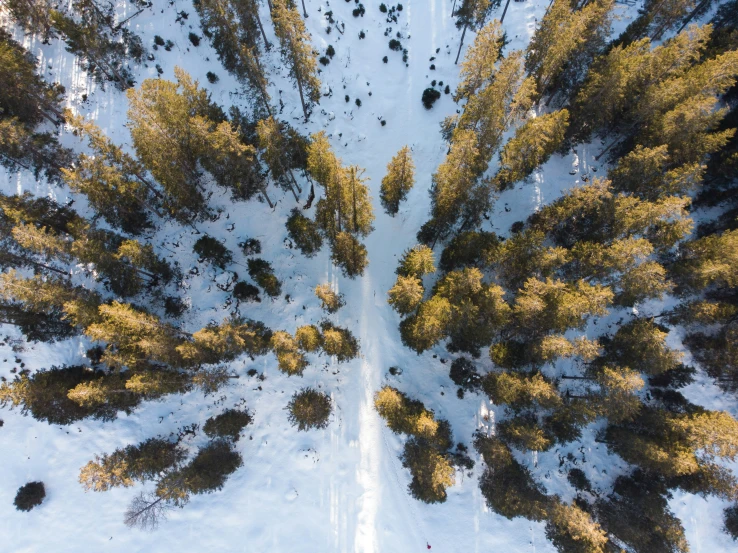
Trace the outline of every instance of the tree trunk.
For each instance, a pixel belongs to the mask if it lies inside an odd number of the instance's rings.
[[[681,33],[684,29],[700,10],[707,4],[712,0],[702,0],[692,11],[677,31],[676,35],[677,34]]]
[[[271,49],[271,44],[269,43],[259,16],[257,11],[256,16],[256,18],[257,22],[265,43],[265,47],[267,51]]]
[[[465,25],[463,30],[457,55],[456,59],[454,63],[457,64],[459,59],[466,31],[468,27],[468,23],[467,25]]]
[[[308,115],[303,93],[302,89],[301,80],[298,75],[297,77],[296,75],[296,80],[302,107],[304,113],[305,121],[306,123],[308,120]]]
[[[510,0],[507,0],[500,20],[500,24],[504,23],[504,19],[510,3]]]
[[[303,14],[306,19],[309,17],[305,7],[305,0],[302,0]]]
[[[292,169],[289,169],[288,167],[288,172],[293,183],[300,193],[302,193],[302,189],[301,188],[297,182],[294,176]]]
[[[274,206],[272,202],[267,193],[265,184],[261,186],[261,191],[265,198],[270,208],[274,209]]]

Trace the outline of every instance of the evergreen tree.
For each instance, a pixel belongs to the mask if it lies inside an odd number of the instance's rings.
[[[388,302],[396,311],[402,315],[406,315],[412,313],[422,301],[424,293],[424,289],[421,280],[414,276],[407,277],[399,275],[395,284],[388,292],[389,297]]]
[[[462,0],[454,15],[456,15],[456,26],[463,29],[455,64],[458,63],[464,39],[467,29],[471,27],[475,31],[483,26],[492,8],[499,5],[499,0]]]
[[[19,488],[14,500],[14,504],[17,510],[24,511],[29,511],[42,503],[46,495],[45,488],[43,482],[29,482]]]
[[[79,479],[86,491],[107,491],[115,487],[132,487],[136,481],[143,482],[156,478],[161,473],[171,468],[183,460],[186,452],[177,444],[160,438],[151,438],[139,444],[116,449],[113,453],[100,456],[96,455],[94,461],[90,461],[81,469]]]
[[[525,178],[531,174],[534,169],[546,161],[562,144],[568,124],[568,112],[565,108],[561,110],[531,119],[517,129],[515,136],[505,146],[500,154],[500,169],[495,178],[495,185],[498,190],[504,190],[510,187],[516,182]]]
[[[8,10],[14,21],[27,33],[41,33],[45,44],[48,44],[50,38],[55,37],[52,27],[51,12],[52,14],[52,3],[48,0],[8,0],[3,4]]]
[[[270,171],[273,179],[279,183],[286,183],[286,186],[291,190],[296,201],[299,201],[295,188],[300,192],[302,191],[294,176],[286,158],[288,148],[287,139],[284,135],[283,125],[277,122],[272,116],[258,122],[256,129],[258,140],[258,145],[262,152],[262,156]]]
[[[389,214],[393,216],[398,212],[400,202],[406,198],[407,194],[414,184],[414,176],[415,168],[408,145],[400,149],[387,166],[387,172],[382,181],[380,195],[380,199],[385,210]]]
[[[206,435],[212,438],[217,438],[217,437],[229,439],[235,442],[239,440],[242,429],[252,422],[252,417],[248,412],[235,409],[228,409],[217,416],[208,418],[203,428]]]
[[[546,528],[546,534],[559,551],[575,553],[605,553],[609,541],[606,534],[587,512],[578,507],[576,503],[566,504],[554,500],[548,510],[548,522]]]
[[[4,30],[0,30],[0,78],[3,83],[3,89],[0,93],[0,164],[14,171],[24,169],[32,171],[37,178],[43,172],[50,181],[59,181],[61,169],[71,162],[72,152],[59,146],[56,136],[38,128],[44,121],[57,125],[64,120],[60,104],[64,90],[60,85],[49,85],[36,74],[37,61]],[[28,1],[27,6],[32,13],[41,8],[41,3]],[[9,8],[13,10],[14,5],[20,8],[21,2],[14,2]]]
[[[466,52],[460,70],[460,83],[454,96],[454,101],[458,102],[463,99],[468,99],[477,93],[483,86],[492,82],[496,72],[495,63],[500,57],[503,44],[503,33],[499,20],[493,20],[485,25],[478,31],[473,43]]]
[[[298,431],[306,431],[310,429],[322,429],[328,426],[329,422],[329,418],[332,410],[332,401],[329,395],[320,392],[312,388],[304,388],[293,395],[288,405],[288,418],[291,424],[297,427]]]
[[[682,357],[681,353],[671,349],[666,345],[667,329],[648,319],[636,319],[620,327],[605,348],[608,358],[621,365],[652,376],[660,374],[677,368]]]
[[[307,366],[308,362],[303,353],[299,351],[299,345],[297,340],[288,333],[284,331],[275,331],[271,337],[270,345],[277,357],[279,369],[291,376],[292,375],[302,375],[302,373]]]
[[[573,10],[570,0],[555,0],[551,4],[529,44],[526,59],[526,70],[535,77],[539,96],[547,94],[555,94],[569,80],[568,88],[576,79],[578,74],[583,74],[595,55],[604,48],[610,29],[611,17],[610,13],[615,3],[611,0],[599,0],[588,2],[581,9]]]
[[[334,325],[327,321],[322,321],[320,325],[323,337],[323,342],[322,346],[325,353],[332,356],[336,356],[338,363],[348,361],[357,357],[359,353],[359,345],[358,341],[348,329],[342,328]]]
[[[408,488],[413,497],[426,503],[434,503],[445,502],[447,497],[446,489],[455,483],[455,471],[448,458],[433,447],[421,440],[410,438],[405,444],[401,458],[403,466],[410,470],[412,478]]]
[[[482,380],[483,389],[494,403],[507,405],[516,410],[536,406],[545,409],[552,409],[560,406],[562,402],[558,392],[553,384],[539,373],[528,375],[508,372],[489,373]]]
[[[288,231],[289,236],[303,255],[307,257],[313,257],[321,248],[323,243],[323,239],[319,231],[318,225],[313,221],[301,213],[299,209],[293,207],[285,225]]]
[[[317,64],[310,43],[310,36],[295,6],[287,0],[272,0],[272,18],[274,23],[275,33],[280,42],[282,59],[290,67],[290,75],[295,81],[301,100],[305,121],[309,118],[308,105],[319,102],[320,96],[320,82],[317,76]],[[308,103],[304,100],[307,95]]]
[[[66,42],[68,51],[81,58],[83,68],[94,76],[99,82],[110,81],[114,82],[116,87],[123,91],[134,85],[130,69],[124,64],[128,58],[137,62],[141,61],[145,52],[140,38],[126,29],[122,32],[112,25],[114,14],[112,5],[102,6],[92,0],[74,0],[72,12],[68,15],[53,9],[50,15],[54,28],[58,30]],[[78,20],[69,15],[78,15]]]
[[[184,342],[177,346],[177,352],[182,358],[186,366],[221,363],[234,360],[240,355],[245,353],[251,356],[265,355],[268,351],[272,333],[263,323],[236,316],[232,316],[217,324],[209,324],[193,334],[191,341]]]
[[[340,309],[341,307],[345,305],[345,300],[343,294],[339,294],[333,291],[329,284],[318,284],[314,290],[315,295],[321,300],[323,309],[329,313],[334,313]]]
[[[75,191],[85,194],[91,206],[106,219],[108,223],[131,234],[139,234],[152,225],[147,213],[152,202],[162,196],[148,179],[141,164],[112,143],[95,124],[69,112],[65,112],[65,119],[78,135],[86,137],[95,154],[94,156],[80,155],[75,166],[62,170],[65,182]]]

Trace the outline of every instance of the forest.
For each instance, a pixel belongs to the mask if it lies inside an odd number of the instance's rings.
[[[385,552],[486,550],[579,553],[731,551],[738,541],[738,0],[433,0],[394,5],[356,0],[130,0],[0,0],[0,452],[7,470],[0,492],[8,551],[236,550]]]

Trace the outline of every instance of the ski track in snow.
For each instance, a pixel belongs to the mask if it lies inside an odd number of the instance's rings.
[[[365,240],[370,262],[364,277],[351,282],[331,265],[327,246],[312,260],[285,246],[284,220],[294,203],[290,194],[271,188],[275,211],[256,201],[233,203],[222,190],[215,189],[210,203],[224,210],[222,218],[197,227],[224,241],[236,255],[234,270],[245,273],[237,242],[248,236],[258,238],[291,298],[240,306],[241,313],[288,332],[324,317],[311,290],[323,281],[346,295],[347,305],[329,319],[352,330],[360,340],[361,358],[342,366],[324,357],[314,357],[303,378],[288,378],[277,370],[274,356],[238,360],[230,367],[240,375],[238,382],[213,398],[194,393],[140,405],[133,414],[108,422],[85,420],[67,427],[54,427],[9,410],[1,410],[0,449],[4,473],[0,488],[0,551],[12,553],[182,552],[359,553],[403,553],[426,551],[426,540],[434,552],[551,553],[542,524],[520,519],[509,521],[489,511],[477,484],[483,468],[479,458],[470,475],[459,473],[444,505],[424,505],[408,495],[409,472],[399,462],[403,439],[389,431],[373,409],[373,394],[386,383],[419,398],[440,417],[450,420],[455,441],[470,445],[473,430],[492,432],[500,409],[481,397],[458,401],[448,378],[449,356],[442,347],[418,356],[400,344],[397,316],[385,302],[400,254],[415,243],[415,234],[428,215],[430,176],[447,152],[437,124],[457,108],[446,94],[428,111],[421,107],[420,94],[434,79],[456,87],[459,67],[453,64],[461,33],[451,15],[451,0],[405,0],[397,23],[387,24],[376,0],[364,0],[365,17],[352,18],[353,3],[306,1],[314,47],[322,53],[332,43],[337,53],[329,66],[321,67],[324,89],[333,91],[314,108],[309,124],[303,124],[299,100],[274,47],[267,55],[273,104],[285,101],[281,117],[306,134],[325,129],[339,158],[367,169],[376,217],[374,232]],[[184,510],[175,510],[155,534],[127,530],[121,516],[131,498],[151,483],[100,494],[84,493],[77,481],[79,468],[95,455],[199,422],[244,400],[255,417],[237,446],[245,462],[218,493],[195,497]],[[188,0],[155,1],[154,8],[132,20],[131,27],[149,48],[156,33],[176,43],[173,52],[155,51],[156,61],[138,69],[137,82],[158,76],[153,64],[161,64],[164,78],[172,79],[175,64],[186,68],[223,106],[244,105],[236,82],[220,65],[205,38],[198,49],[189,44],[187,32],[201,33],[196,13]],[[116,142],[130,148],[130,137],[124,126],[127,100],[119,91],[92,84],[57,39],[48,47],[26,37],[25,44],[40,59],[43,76],[66,85],[68,106],[92,118]],[[592,158],[600,146],[579,145],[577,154],[553,157],[531,179],[500,195],[486,228],[505,235],[511,224],[551,201],[600,166]],[[199,264],[200,276],[187,274],[197,264],[190,251],[197,235],[167,222],[156,233],[160,254],[180,263],[185,276],[181,291],[195,306],[183,318],[188,331],[226,317],[228,294],[217,290],[208,277],[214,271]],[[594,486],[604,489],[627,468],[590,437],[575,445],[534,457],[520,456],[549,491],[571,501],[573,495],[558,455],[587,456]],[[683,520],[694,551],[729,551],[729,539],[718,530],[724,502],[677,493],[670,505]],[[283,408],[296,389],[316,386],[330,393],[335,407],[328,429],[301,434],[289,427]],[[381,212],[379,189],[387,162],[405,143],[411,147],[417,169],[416,184],[394,219]],[[54,344],[35,344],[18,353],[0,345],[0,375],[9,378],[17,354],[31,371],[55,364],[84,362],[88,341],[77,338]],[[550,0],[512,1],[503,26],[510,41],[506,51],[525,47]],[[0,173],[2,191],[50,195],[63,202],[74,196],[25,174]],[[44,480],[48,495],[43,505],[30,513],[17,513],[11,503],[17,488],[28,480]],[[735,403],[706,380],[689,386],[690,399],[736,412]],[[398,30],[409,53],[409,68],[386,45]],[[330,9],[346,31],[326,33],[323,14]],[[276,43],[265,2],[260,13],[270,42]],[[184,441],[192,452],[205,441],[203,435]],[[117,8],[121,20],[136,9],[121,2]],[[190,12],[184,25],[172,23],[178,11]],[[77,210],[89,216],[84,198],[74,197]],[[84,151],[69,134],[62,136],[63,144]],[[251,367],[266,377],[260,382],[245,375]],[[205,71],[217,72],[220,82],[208,85]],[[400,378],[387,373],[390,365],[404,369]],[[464,51],[473,42],[474,32],[466,32]],[[2,333],[17,337],[16,331],[4,325]],[[615,24],[624,29],[630,15]]]

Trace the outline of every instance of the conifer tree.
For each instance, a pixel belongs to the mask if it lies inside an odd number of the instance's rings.
[[[588,3],[581,9],[574,11],[569,0],[554,0],[544,16],[529,45],[526,57],[526,70],[535,77],[539,96],[547,94],[553,95],[564,83],[560,80],[571,80],[576,78],[577,73],[583,73],[598,51],[603,49],[609,33],[611,18],[610,12],[614,4],[613,0],[596,0]]]
[[[319,101],[320,97],[320,82],[317,76],[317,64],[310,43],[310,36],[295,6],[287,0],[272,0],[272,18],[274,23],[275,33],[280,42],[282,59],[290,68],[290,75],[295,81],[301,100],[305,121],[309,118],[308,106]],[[309,102],[304,101],[306,96]]]
[[[418,245],[405,251],[398,265],[396,272],[399,275],[407,277],[412,276],[421,278],[427,274],[431,274],[436,272],[434,253],[430,247],[423,245]]]
[[[239,2],[228,0],[198,0],[193,4],[199,15],[203,30],[207,36],[212,36],[213,46],[225,68],[236,75],[239,81],[247,85],[250,93],[259,97],[262,106],[267,114],[271,115],[270,97],[267,91],[268,81],[261,64],[261,53],[257,44],[255,24],[261,31],[266,44],[266,38],[258,14],[258,2],[254,0]]]
[[[14,41],[7,32],[0,30],[0,78],[3,83],[3,89],[0,93],[0,164],[14,171],[24,169],[32,171],[37,177],[43,172],[50,181],[60,180],[60,170],[71,162],[72,152],[60,147],[55,136],[38,128],[44,121],[56,125],[63,121],[63,114],[59,104],[64,90],[60,85],[49,85],[36,75],[37,62],[21,45]],[[29,2],[29,7],[33,10],[40,7],[40,3]]]
[[[138,234],[152,225],[147,214],[153,201],[162,196],[146,176],[144,168],[134,159],[109,140],[95,124],[67,111],[65,117],[68,124],[81,136],[86,137],[95,154],[94,156],[80,155],[75,166],[62,170],[65,182],[75,191],[85,194],[92,207],[112,225],[132,234]]]
[[[288,333],[284,331],[275,331],[271,337],[270,346],[277,356],[279,369],[291,376],[294,375],[301,375],[308,363],[303,353],[299,352],[299,345],[296,339]]]
[[[458,63],[464,39],[467,29],[471,27],[474,30],[480,29],[485,23],[490,11],[494,5],[499,5],[499,1],[481,0],[462,0],[454,15],[456,15],[456,26],[463,29],[455,64]]]
[[[132,487],[135,481],[143,482],[158,477],[160,473],[171,468],[184,459],[186,452],[175,442],[170,442],[160,438],[151,438],[139,444],[117,449],[112,453],[100,456],[96,455],[94,461],[90,461],[81,469],[79,479],[86,491],[94,491],[98,492],[107,491],[115,487]]]
[[[388,292],[389,297],[388,302],[396,311],[402,315],[406,315],[412,313],[420,304],[423,298],[424,290],[422,283],[419,278],[412,276],[407,277],[399,275],[395,284]]]
[[[289,235],[301,253],[307,257],[312,257],[322,248],[323,240],[318,226],[314,221],[303,215],[299,209],[293,208],[285,224]]]
[[[407,194],[414,184],[414,174],[415,168],[408,145],[400,149],[387,166],[387,172],[382,181],[380,195],[380,199],[385,210],[389,214],[393,216],[398,212],[400,203],[406,198]]]
[[[278,182],[286,182],[288,188],[291,190],[297,202],[298,198],[295,188],[301,193],[302,191],[286,159],[287,149],[287,142],[282,125],[270,116],[269,118],[259,121],[256,128],[258,140],[258,145],[262,152],[262,156],[270,171],[274,180]]]
[[[328,283],[317,285],[314,290],[315,295],[321,300],[323,309],[329,313],[334,313],[340,309],[341,307],[345,305],[345,300],[343,294],[339,294],[333,291]]]
[[[562,144],[568,124],[568,112],[565,108],[561,110],[531,119],[517,129],[515,136],[505,146],[500,155],[500,162],[501,166],[495,178],[495,185],[498,190],[504,190],[530,175],[534,169],[546,161]]]
[[[52,7],[52,3],[48,0],[8,0],[3,4],[7,8],[15,22],[28,33],[41,33],[44,43],[48,43],[49,38],[55,37],[52,26],[53,24],[51,19]]]
[[[137,62],[141,61],[145,52],[140,38],[126,29],[122,32],[111,24],[114,16],[112,4],[106,7],[98,5],[94,0],[76,0],[73,4],[74,11],[68,15],[52,9],[51,18],[54,27],[63,35],[69,51],[81,58],[83,67],[102,83],[106,80],[114,82],[117,88],[125,90],[134,84],[130,70],[124,63],[128,58]],[[79,20],[70,16],[77,15]]]
[[[666,345],[667,329],[656,324],[650,319],[635,319],[620,327],[606,347],[606,353],[609,358],[622,366],[627,366],[639,372],[654,376],[675,369],[679,364],[682,357],[681,353],[671,349]]]
[[[566,504],[554,500],[552,505],[548,510],[548,522],[546,528],[546,535],[560,551],[575,553],[605,553],[609,541],[605,533],[598,523],[593,520],[590,514],[578,507],[576,503]]]
[[[628,420],[632,420],[638,413],[641,407],[641,402],[636,393],[645,386],[643,379],[633,370],[626,367],[602,367],[597,376],[597,380],[600,386],[600,393],[592,400],[599,414],[607,418],[611,423],[615,424]]]
[[[478,32],[473,43],[466,52],[460,70],[460,81],[453,99],[457,102],[463,99],[468,99],[475,94],[486,84],[490,83],[495,75],[495,63],[500,56],[503,42],[503,34],[499,20],[493,20],[482,27]]]

